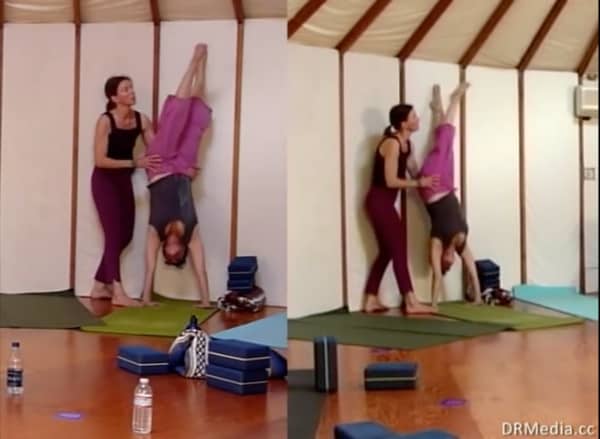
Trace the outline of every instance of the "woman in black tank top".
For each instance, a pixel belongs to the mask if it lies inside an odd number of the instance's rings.
[[[138,306],[141,302],[130,299],[125,292],[121,283],[120,264],[121,253],[129,244],[133,235],[135,207],[131,176],[136,168],[152,168],[159,163],[158,157],[133,157],[133,150],[140,133],[147,146],[154,135],[149,118],[132,109],[135,104],[135,95],[131,79],[124,76],[110,77],[105,84],[105,94],[108,100],[105,113],[101,115],[96,125],[94,147],[94,168],[91,181],[92,193],[104,234],[104,251],[96,273],[94,285],[91,291],[91,298],[112,298],[113,304],[121,306]]]
[[[365,287],[365,300],[364,311],[369,312],[376,312],[388,310],[378,300],[379,287],[390,260],[392,262],[395,276],[403,301],[402,306],[405,312],[410,314],[434,312],[432,308],[419,303],[414,293],[408,265],[407,234],[405,192],[406,188],[429,187],[437,181],[438,177],[424,177],[417,180],[406,179],[407,169],[414,177],[418,171],[411,152],[410,134],[418,129],[419,120],[412,106],[400,104],[390,110],[390,126],[385,130],[384,137],[376,149],[371,186],[367,195],[365,205],[367,214],[375,232],[379,250],[378,255],[372,265]],[[400,216],[395,207],[398,190],[402,191],[401,208]]]

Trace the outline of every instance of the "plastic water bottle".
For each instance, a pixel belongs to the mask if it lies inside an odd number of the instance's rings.
[[[143,434],[149,434],[152,429],[152,397],[153,399],[152,390],[148,378],[140,378],[139,382],[135,389],[134,398],[134,402],[132,422],[132,429],[134,433]]]
[[[12,342],[7,369],[7,391],[9,395],[20,395],[24,392],[23,381],[23,369],[19,342]]]

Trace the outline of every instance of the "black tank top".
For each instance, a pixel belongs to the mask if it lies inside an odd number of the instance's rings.
[[[188,245],[191,239],[194,229],[198,222],[196,214],[190,178],[180,174],[172,174],[148,185],[150,193],[150,209],[149,224],[153,226],[158,234],[161,242],[166,239],[165,230],[168,223],[179,220],[184,224],[184,233],[183,240],[184,244]]]
[[[386,136],[379,143],[375,151],[375,157],[372,178],[372,186],[381,187],[387,187],[385,176],[385,158],[380,154],[379,148],[384,141],[389,138],[393,139],[400,143],[400,142],[396,137],[390,136]],[[411,152],[411,144],[408,140],[408,148],[406,152],[403,152],[401,148],[398,160],[398,168],[397,177],[402,179],[406,178],[407,160]]]
[[[133,151],[138,137],[142,131],[141,117],[139,112],[135,111],[136,126],[134,128],[126,129],[118,128],[112,113],[106,112],[103,114],[107,115],[110,121],[111,131],[108,137],[107,157],[116,160],[133,160]]]

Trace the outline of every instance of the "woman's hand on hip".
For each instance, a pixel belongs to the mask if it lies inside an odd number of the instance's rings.
[[[200,168],[196,167],[191,167],[193,168],[189,168],[183,173],[188,176],[193,180],[198,176],[198,173]]]
[[[432,188],[434,189],[438,187],[440,179],[439,175],[435,174],[437,175],[425,176],[424,176],[419,179],[419,183],[420,187],[428,188]]]
[[[134,161],[136,168],[143,168],[147,169],[151,171],[157,171],[159,168],[162,161],[161,157],[155,154],[154,155],[144,156],[137,157]]]

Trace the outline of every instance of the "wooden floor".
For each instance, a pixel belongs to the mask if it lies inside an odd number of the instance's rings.
[[[462,439],[494,439],[503,437],[502,422],[537,422],[549,425],[559,422],[576,425],[598,424],[598,323],[586,322],[585,324],[555,329],[520,332],[506,332],[416,351],[382,351],[364,347],[338,346],[339,392],[327,397],[316,437],[320,439],[331,439],[334,426],[339,423],[370,420],[385,424],[399,432],[410,432],[430,428],[442,428],[457,435]],[[406,360],[419,362],[420,383],[417,390],[365,392],[363,388],[363,370],[368,363]],[[289,340],[289,368],[296,369],[313,367],[312,343]],[[460,407],[444,408],[439,403],[446,398],[464,399],[467,403]],[[538,312],[553,313],[533,308]]]
[[[0,439],[7,439],[122,439],[139,437],[131,433],[131,417],[133,393],[138,377],[116,368],[116,352],[120,344],[143,344],[166,350],[172,342],[170,338],[107,335],[87,333],[75,330],[46,330],[0,329],[2,392],[0,399]],[[154,439],[182,439],[199,438],[232,439],[242,437],[246,439],[285,438],[287,434],[287,384],[281,380],[271,380],[268,394],[243,397],[208,388],[203,381],[186,379],[175,375],[149,377],[154,393],[154,417],[152,434],[144,437]],[[22,342],[25,367],[25,393],[19,398],[7,398],[4,387],[7,347],[13,339]],[[278,312],[283,309],[270,308],[261,313],[240,315],[217,313],[202,327],[210,333],[228,328]],[[110,303],[82,299],[83,304],[100,316],[110,312]],[[62,420],[55,417],[60,412],[76,412],[82,415],[81,420]]]

